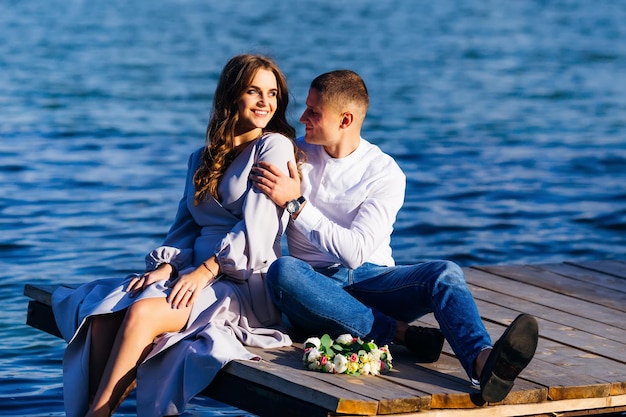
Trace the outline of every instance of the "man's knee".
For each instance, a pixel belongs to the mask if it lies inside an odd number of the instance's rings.
[[[290,256],[282,256],[272,263],[268,269],[266,276],[266,282],[270,290],[277,291],[286,286],[288,286],[295,282],[300,281],[301,274],[297,272],[302,269],[302,261],[299,260]]]
[[[437,281],[445,284],[451,286],[465,286],[466,284],[465,277],[463,271],[460,266],[453,262],[449,261],[441,261],[441,268],[442,268]]]

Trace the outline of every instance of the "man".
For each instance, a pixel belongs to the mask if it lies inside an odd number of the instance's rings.
[[[295,166],[289,165],[289,177],[272,165],[259,163],[250,176],[256,187],[289,212],[292,218],[287,231],[289,255],[280,258],[270,266],[266,279],[273,300],[294,327],[312,334],[330,333],[335,335],[347,333],[381,344],[394,343],[404,344],[421,362],[433,362],[438,359],[445,336],[473,383],[480,384],[482,398],[489,403],[503,400],[512,388],[514,380],[532,359],[537,346],[538,328],[536,320],[525,314],[518,316],[494,346],[482,322],[460,266],[448,261],[438,261],[396,266],[391,255],[390,239],[396,216],[404,201],[405,176],[392,158],[361,137],[361,129],[369,104],[367,88],[359,75],[350,70],[337,70],[318,76],[311,84],[304,112],[300,120],[306,127],[304,141],[298,142],[308,159],[301,167],[301,179]],[[410,326],[409,323],[431,311],[442,330]]]

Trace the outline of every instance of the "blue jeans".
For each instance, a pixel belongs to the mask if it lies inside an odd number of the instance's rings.
[[[483,324],[472,296],[466,284],[462,269],[450,261],[435,261],[416,264],[387,267],[367,263],[356,269],[351,269],[341,266],[315,269],[305,262],[294,257],[284,256],[276,260],[268,270],[266,280],[272,300],[285,315],[293,326],[307,332],[312,336],[327,333],[334,335],[348,333],[366,340],[373,340],[380,345],[392,343],[396,329],[396,321],[411,322],[428,313],[433,313],[445,338],[451,346],[469,377],[473,377],[474,360],[482,350],[492,346],[491,340]]]

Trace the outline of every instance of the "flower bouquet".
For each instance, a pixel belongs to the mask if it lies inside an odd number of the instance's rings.
[[[303,362],[308,369],[327,373],[341,373],[355,375],[376,375],[387,372],[392,369],[392,357],[387,345],[379,348],[374,342],[365,342],[348,334],[344,334],[338,337],[334,341],[325,333],[321,338],[313,337],[307,339],[304,343],[304,349]]]

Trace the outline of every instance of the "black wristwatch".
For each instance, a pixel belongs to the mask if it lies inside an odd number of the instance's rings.
[[[286,205],[286,209],[288,213],[292,215],[295,213],[299,212],[300,209],[302,205],[306,200],[303,195],[297,198],[298,199],[288,201]]]

